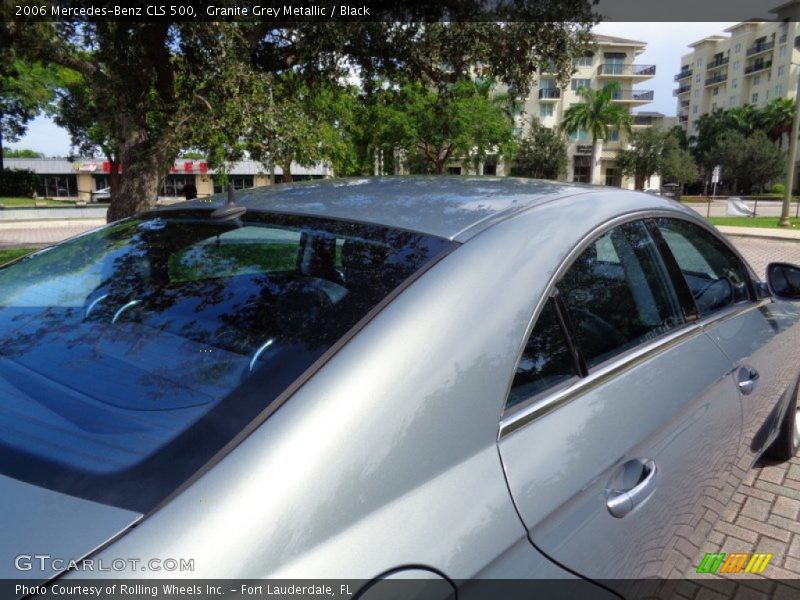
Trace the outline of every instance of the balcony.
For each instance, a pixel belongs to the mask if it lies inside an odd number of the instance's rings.
[[[540,101],[555,101],[560,98],[561,94],[561,90],[557,88],[541,88],[538,93],[538,97]]]
[[[689,99],[685,99],[680,101],[680,107],[683,108],[688,108],[690,105],[690,101]]]
[[[766,70],[771,69],[772,65],[772,61],[758,61],[752,65],[746,67],[744,71],[745,76]]]
[[[674,81],[678,81],[692,76],[694,70],[690,69],[685,69],[687,70],[682,70],[681,72],[674,76]]]
[[[661,119],[660,117],[656,117],[647,115],[640,115],[634,114],[632,126],[635,127],[651,127],[657,124]]]
[[[613,94],[612,101],[631,104],[648,103],[653,101],[654,97],[654,91],[650,90],[626,90],[622,91],[619,91]]]
[[[747,49],[746,54],[749,57],[757,55],[772,50],[774,47],[774,41],[769,42],[764,42],[756,44]]]
[[[711,77],[707,78],[705,81],[705,85],[706,87],[720,84],[726,82],[728,77],[726,73],[721,73]]]
[[[655,76],[656,72],[656,65],[631,64],[605,63],[598,66],[598,77],[622,77],[648,79]]]
[[[691,84],[683,84],[673,91],[673,95],[678,96],[687,93],[691,91]]]
[[[707,71],[709,71],[723,67],[729,64],[729,57],[722,57],[724,58],[719,58],[707,64]]]
[[[683,124],[687,123],[689,119],[688,115],[679,115],[678,118],[679,123]]]

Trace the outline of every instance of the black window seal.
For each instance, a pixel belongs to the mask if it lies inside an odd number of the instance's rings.
[[[581,378],[588,376],[588,369],[581,350],[577,343],[577,339],[574,326],[566,306],[557,287],[551,293],[550,299],[553,303],[562,334],[572,357],[576,374]]]
[[[647,218],[643,221],[658,250],[679,303],[686,323],[694,323],[700,319],[699,309],[686,280],[671,250],[662,235],[654,218]]]

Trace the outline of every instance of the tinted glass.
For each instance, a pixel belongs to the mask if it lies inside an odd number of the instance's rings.
[[[699,226],[685,221],[670,219],[659,219],[657,225],[659,230],[675,259],[691,291],[700,314],[705,316],[738,302],[750,300],[749,277],[745,264],[722,242],[711,233]]]
[[[624,224],[602,236],[585,251],[570,268],[558,286],[568,311],[580,349],[588,366],[591,367],[611,357],[662,334],[684,322],[655,245],[642,222]]]
[[[310,218],[247,213],[243,221],[214,221],[199,213],[169,213],[115,224],[0,269],[0,473],[84,497],[144,511],[178,486],[267,406],[303,372],[397,286],[450,246],[445,240],[386,228]]]
[[[578,374],[555,310],[552,298],[547,303],[539,317],[524,350],[516,371],[506,407],[507,409],[543,391],[565,381]]]

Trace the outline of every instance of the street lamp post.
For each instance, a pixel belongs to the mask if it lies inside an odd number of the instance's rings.
[[[795,111],[792,128],[790,135],[789,154],[789,159],[787,169],[787,176],[786,187],[782,207],[781,217],[779,223],[780,227],[791,227],[790,214],[790,206],[794,182],[795,166],[797,155],[797,145],[798,131],[800,128],[800,75],[798,79],[797,91],[795,97]],[[794,62],[791,66],[797,66]]]

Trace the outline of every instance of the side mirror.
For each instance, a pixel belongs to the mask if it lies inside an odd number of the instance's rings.
[[[800,300],[800,266],[784,263],[770,263],[767,267],[767,283],[772,294],[776,297],[793,300]]]

